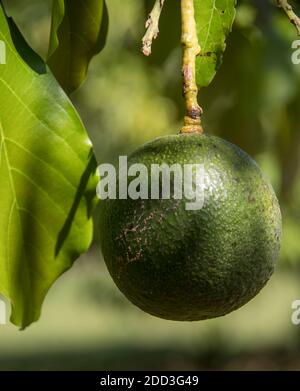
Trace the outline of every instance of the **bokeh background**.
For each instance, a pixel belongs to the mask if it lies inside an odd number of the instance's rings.
[[[238,145],[256,159],[271,180],[281,202],[283,217],[283,240],[281,257],[274,275],[269,283],[255,299],[241,309],[223,318],[201,322],[183,323],[160,320],[144,313],[129,303],[120,293],[109,276],[97,245],[93,245],[89,253],[81,257],[70,271],[57,281],[47,296],[40,321],[22,332],[10,325],[0,327],[0,369],[41,370],[84,370],[167,369],[171,370],[208,369],[261,370],[300,369],[300,326],[293,325],[291,303],[300,297],[300,142],[300,65],[293,65],[291,43],[297,38],[295,31],[281,11],[268,1],[240,1],[234,29],[230,37],[223,64],[214,82],[200,93],[200,99],[205,111],[204,124],[207,132],[219,135]],[[160,38],[154,45],[152,58],[144,58],[139,51],[147,12],[154,0],[126,0],[124,4],[117,0],[107,0],[110,17],[110,28],[106,49],[92,62],[87,81],[71,98],[80,113],[94,144],[99,163],[116,161],[119,155],[128,153],[141,144],[158,136],[178,132],[183,114],[180,67],[181,55],[179,1],[168,0],[162,17]],[[50,24],[51,0],[6,0],[5,4],[32,46],[42,57],[46,55]]]

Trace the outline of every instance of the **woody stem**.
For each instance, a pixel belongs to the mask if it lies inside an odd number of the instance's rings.
[[[198,94],[198,89],[196,81],[196,57],[200,54],[201,50],[198,40],[196,26],[194,11],[194,0],[181,0],[182,28],[182,35],[181,39],[183,50],[183,65],[182,69],[183,81],[183,93],[185,100],[186,110],[186,114],[184,118],[184,125],[181,130],[181,133],[202,133],[203,131],[201,124],[202,109],[199,105],[197,100]]]

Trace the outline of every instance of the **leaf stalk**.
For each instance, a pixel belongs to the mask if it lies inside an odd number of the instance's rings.
[[[149,15],[148,19],[147,19],[145,27],[146,27],[146,32],[142,40],[142,51],[145,56],[150,56],[151,54],[153,41],[156,39],[159,33],[159,21],[164,4],[165,0],[156,0],[153,8]]]
[[[292,6],[289,4],[287,0],[277,0],[277,3],[279,7],[283,9],[290,21],[295,27],[299,36],[300,36],[300,19],[295,13],[293,10]]]

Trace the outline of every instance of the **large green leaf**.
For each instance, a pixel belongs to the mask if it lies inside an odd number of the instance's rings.
[[[89,247],[92,237],[92,223],[90,215],[95,193],[95,161],[89,140],[81,121],[69,100],[43,62],[28,46],[11,19],[7,18],[0,2],[0,39],[6,44],[7,65],[0,65],[0,184],[0,292],[10,300],[12,305],[11,321],[23,328],[39,318],[42,302],[49,288],[58,277],[71,266],[73,261]]]
[[[236,0],[194,0],[195,8],[195,17],[197,25],[197,30],[198,38],[201,48],[201,53],[196,62],[196,71],[197,83],[199,87],[203,87],[209,85],[213,79],[221,63],[223,53],[226,47],[225,41],[228,34],[230,33],[235,16],[235,12]]]
[[[91,58],[101,51],[105,44],[108,27],[108,14],[105,2],[104,0],[53,0],[52,21],[48,58],[48,63],[52,71],[63,88],[69,94],[78,88],[85,78]]]

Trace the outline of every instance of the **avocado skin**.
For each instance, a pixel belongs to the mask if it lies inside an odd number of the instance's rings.
[[[203,164],[205,172],[204,207],[197,211],[185,211],[186,199],[178,200],[118,200],[100,200],[99,220],[100,238],[103,255],[110,274],[118,287],[131,302],[148,313],[164,319],[182,321],[193,321],[219,317],[239,308],[255,296],[266,284],[273,272],[275,262],[279,255],[281,234],[281,213],[274,191],[255,162],[244,152],[235,145],[214,136],[193,134],[162,137],[143,146],[134,152],[128,159],[128,167],[134,163],[144,163],[150,171],[152,163],[161,164],[188,163]]]

